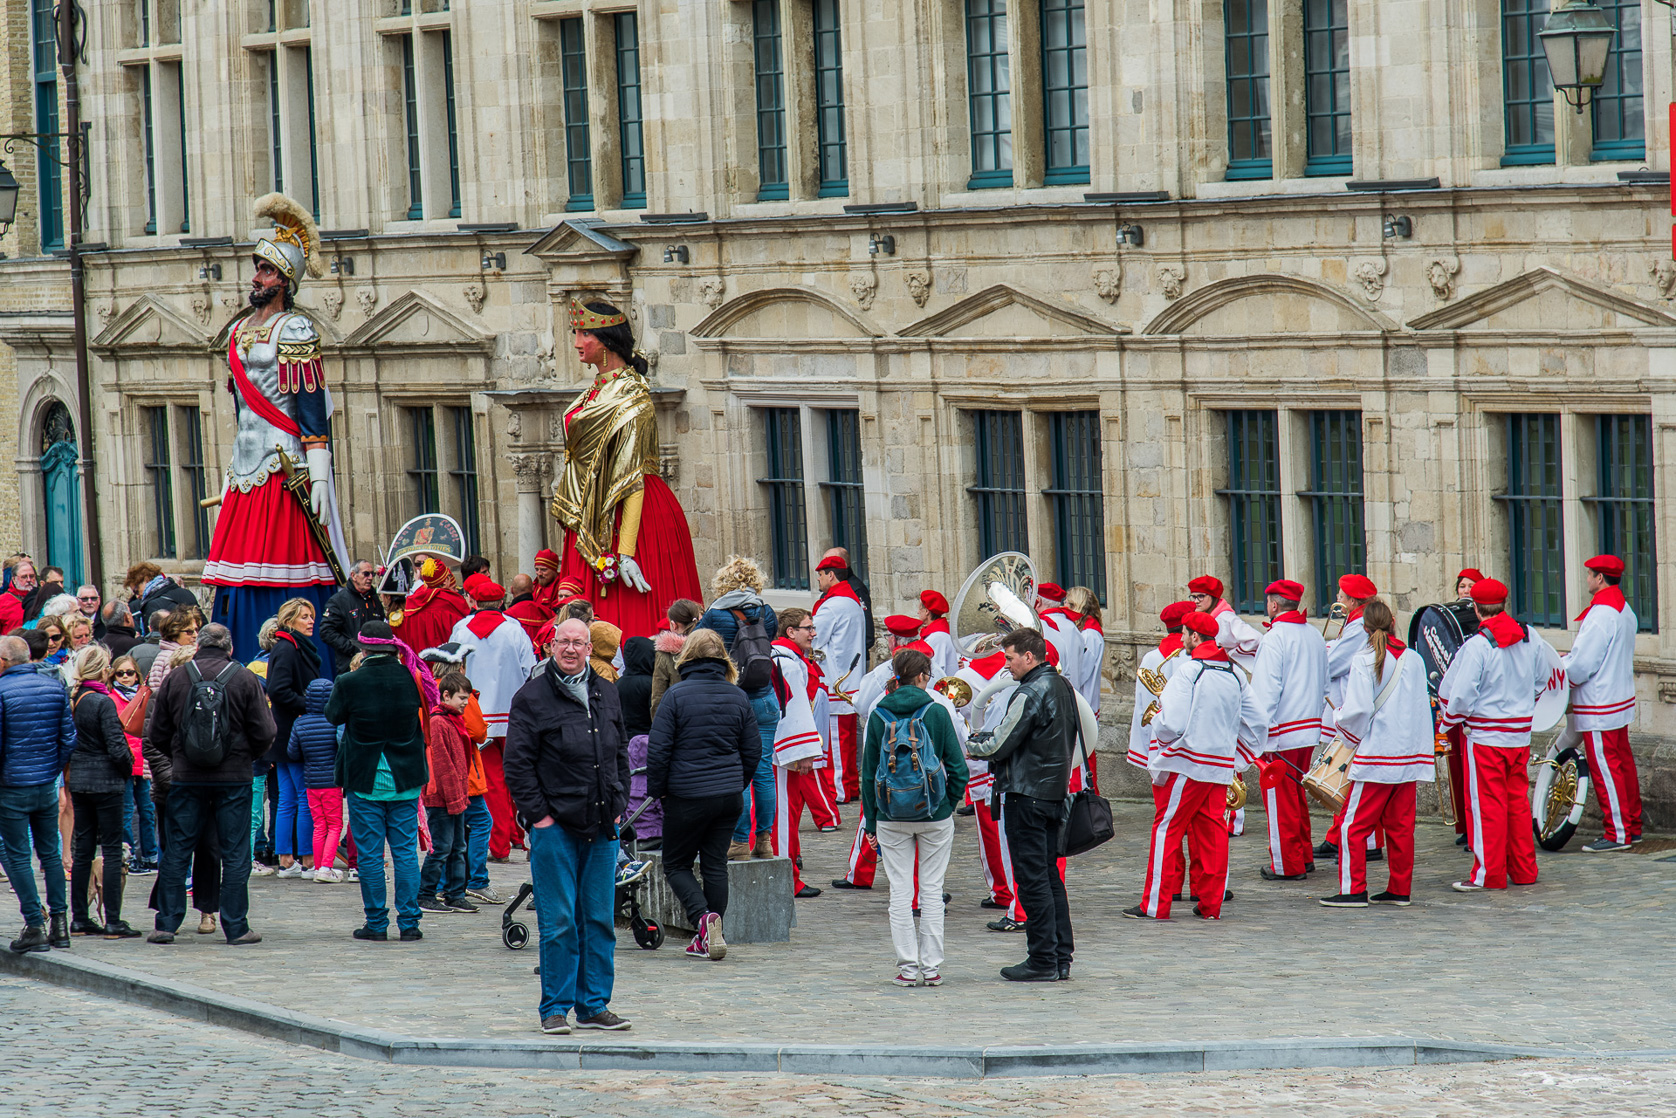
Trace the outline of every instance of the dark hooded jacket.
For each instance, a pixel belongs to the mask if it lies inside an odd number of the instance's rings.
[[[652,721],[651,698],[655,660],[654,644],[650,638],[638,636],[629,638],[622,647],[624,670],[616,682],[623,713],[625,735],[631,737],[649,733]]]

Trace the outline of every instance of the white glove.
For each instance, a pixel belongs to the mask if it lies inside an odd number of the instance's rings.
[[[618,579],[629,588],[641,593],[646,593],[650,592],[650,586],[635,559],[628,556],[618,556]]]
[[[312,510],[316,518],[324,524],[327,517],[328,498],[331,482],[331,451],[324,448],[313,448],[305,450],[306,462],[311,481],[310,501]]]

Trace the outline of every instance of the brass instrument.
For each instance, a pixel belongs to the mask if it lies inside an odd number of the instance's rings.
[[[1160,705],[1157,700],[1168,681],[1161,672],[1143,667],[1138,670],[1137,678],[1155,698],[1144,710],[1141,719],[1141,725],[1148,726],[1160,711]]]
[[[827,654],[824,649],[816,648],[811,648],[807,654],[810,659],[815,662],[824,664],[828,658]]]
[[[1236,775],[1227,788],[1225,803],[1228,811],[1237,811],[1243,809],[1247,801],[1247,788],[1242,777]]]
[[[1434,743],[1434,761],[1435,771],[1434,788],[1437,796],[1439,814],[1444,822],[1451,825],[1456,823],[1453,801],[1452,781],[1448,761],[1448,757],[1452,750],[1447,734],[1440,732],[1435,734]]]
[[[1029,557],[1019,552],[1002,552],[987,559],[965,579],[949,615],[951,630],[958,649],[966,657],[977,658],[993,652],[1000,639],[1013,629],[1037,626],[1038,620],[1028,603],[1034,600],[1037,581],[1035,569]]]
[[[1327,616],[1323,621],[1322,636],[1326,639],[1333,639],[1326,637],[1327,630],[1335,618],[1340,624],[1339,634],[1335,634],[1335,637],[1342,634],[1348,615],[1348,608],[1341,602],[1335,601],[1330,608]]]
[[[957,708],[962,708],[968,705],[974,697],[972,686],[967,680],[958,676],[948,676],[938,680],[932,688],[943,695]]]

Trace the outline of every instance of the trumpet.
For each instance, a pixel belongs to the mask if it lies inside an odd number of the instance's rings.
[[[1330,608],[1327,616],[1323,621],[1322,636],[1326,638],[1327,629],[1335,618],[1339,623],[1341,636],[1348,614],[1348,608],[1341,602],[1335,601]]]

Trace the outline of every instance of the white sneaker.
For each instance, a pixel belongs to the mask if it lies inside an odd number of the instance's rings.
[[[360,879],[358,870],[354,868],[350,868],[343,872],[345,881],[350,882],[359,882]]]
[[[1456,881],[1451,884],[1451,888],[1455,891],[1463,893],[1469,893],[1483,891],[1484,887],[1469,881]]]
[[[256,877],[261,877],[274,876],[277,872],[274,867],[258,862],[253,862],[251,869],[251,876]]]
[[[317,870],[313,875],[313,880],[318,883],[338,883],[343,880],[343,876],[342,872],[335,869],[328,868]]]
[[[276,876],[282,879],[301,879],[307,872],[300,862],[294,862],[291,866],[279,869]]]

